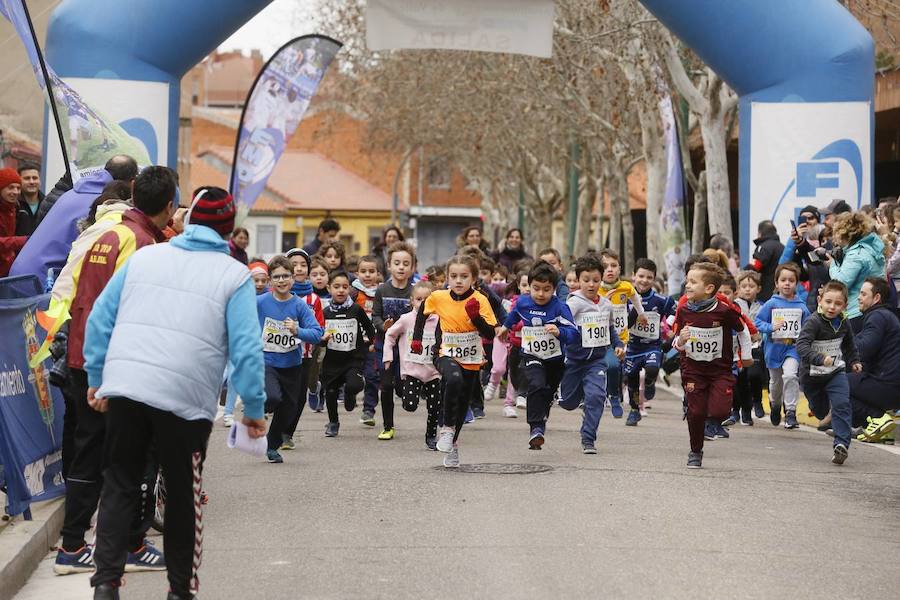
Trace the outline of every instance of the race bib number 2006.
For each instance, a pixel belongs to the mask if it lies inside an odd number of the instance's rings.
[[[262,334],[262,340],[265,352],[278,353],[287,353],[298,349],[299,344],[297,339],[284,324],[282,321],[274,319],[270,317],[266,317],[263,327]]]

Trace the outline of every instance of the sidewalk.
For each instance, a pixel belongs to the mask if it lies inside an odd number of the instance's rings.
[[[31,506],[33,520],[25,521],[20,515],[9,521],[0,530],[0,600],[8,600],[14,597],[16,593],[25,583],[48,552],[57,542],[64,515],[64,498],[59,498],[45,502],[36,503]]]

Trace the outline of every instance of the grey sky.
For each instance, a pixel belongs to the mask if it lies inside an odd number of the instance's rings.
[[[220,50],[231,50],[236,49],[248,51],[254,48],[259,48],[267,58],[279,47],[293,37],[315,32],[314,20],[312,16],[317,0],[275,0],[234,34],[220,46]]]

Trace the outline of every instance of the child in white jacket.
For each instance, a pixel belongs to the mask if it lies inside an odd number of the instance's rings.
[[[401,383],[400,392],[404,409],[411,412],[417,409],[420,398],[425,398],[428,415],[425,438],[426,447],[436,451],[437,419],[440,410],[440,375],[433,363],[435,333],[438,322],[438,315],[430,315],[426,321],[422,343],[424,351],[420,354],[410,353],[410,343],[419,307],[434,290],[428,281],[419,281],[413,288],[411,298],[412,310],[404,314],[386,331],[383,358],[385,372],[390,369],[395,345],[399,343]]]

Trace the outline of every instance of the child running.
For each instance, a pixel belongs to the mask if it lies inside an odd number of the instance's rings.
[[[326,347],[321,376],[324,390],[329,421],[326,426],[325,437],[337,437],[340,428],[337,404],[339,393],[343,391],[345,409],[349,412],[355,408],[357,394],[363,390],[364,384],[363,372],[364,362],[369,346],[367,339],[374,339],[375,331],[370,320],[363,309],[350,298],[350,281],[348,273],[338,270],[329,274],[329,290],[331,294],[331,302],[324,312],[326,323],[325,333],[321,340]]]
[[[848,289],[842,282],[832,280],[821,287],[817,313],[805,321],[797,340],[796,349],[801,361],[800,384],[811,409],[817,418],[821,420],[831,411],[834,435],[832,463],[842,465],[848,457],[851,435],[851,411],[849,383],[845,370],[848,364],[854,372],[860,373],[862,369],[852,330],[844,312],[848,302]]]
[[[765,414],[762,402],[762,393],[768,379],[764,359],[758,333],[753,340],[752,356],[754,363],[751,367],[740,371],[734,392],[735,398],[735,408],[741,407],[740,421],[745,425],[752,425],[753,421],[750,412],[746,407],[751,407],[756,418],[763,418]],[[736,277],[737,288],[735,304],[741,308],[742,313],[754,323],[762,304],[757,299],[761,286],[759,273],[750,270],[740,272]],[[732,419],[737,423],[738,415],[733,412]]]
[[[321,256],[316,255],[310,258],[309,273],[309,279],[312,285],[312,293],[318,298],[323,311],[329,305],[331,298],[328,286],[329,268]],[[324,405],[321,382],[319,376],[325,349],[321,345],[313,346],[310,370],[308,376],[308,404],[317,412],[321,412]]]
[[[716,298],[716,293],[725,277],[725,272],[719,267],[710,263],[695,263],[687,274],[685,286],[686,304],[677,310],[674,327],[677,335],[674,346],[681,354],[682,381],[687,407],[686,417],[688,422],[691,450],[688,456],[687,468],[702,468],[704,433],[707,417],[722,421],[730,413],[734,380],[732,368],[733,353],[732,332],[736,330],[742,356],[750,356],[750,337],[738,311]],[[741,361],[741,366],[746,367],[752,363],[752,358]]]
[[[662,362],[662,345],[661,324],[666,318],[675,314],[675,301],[671,298],[657,293],[653,288],[657,270],[656,264],[651,259],[641,258],[636,261],[633,284],[641,300],[633,306],[641,305],[647,321],[634,323],[629,332],[627,350],[625,354],[624,373],[626,377],[629,396],[630,411],[626,422],[627,426],[636,426],[642,418],[639,405],[641,390],[641,371],[644,370],[644,397],[649,401],[655,397],[655,385]]]
[[[470,404],[480,387],[479,372],[484,362],[482,338],[493,339],[497,323],[487,297],[474,289],[478,273],[478,265],[473,258],[465,256],[454,256],[447,264],[447,279],[450,290],[439,290],[432,293],[420,307],[417,313],[413,337],[410,347],[412,354],[423,354],[423,339],[427,317],[436,313],[439,320],[440,340],[435,343],[439,350],[435,363],[443,382],[442,410],[444,423],[436,446],[438,451],[446,453],[443,463],[446,468],[459,468],[458,439]]]
[[[293,283],[293,266],[285,256],[275,256],[268,265],[273,290],[257,297],[257,310],[262,333],[265,367],[266,406],[274,412],[267,436],[267,460],[271,463],[282,463],[283,459],[278,450],[283,444],[282,435],[294,420],[302,394],[301,379],[301,366],[302,358],[299,342],[318,342],[323,332],[313,313],[301,299],[293,295],[290,290]]]
[[[567,305],[554,294],[560,278],[559,272],[546,261],[538,261],[529,273],[529,296],[521,296],[497,334],[501,341],[505,341],[509,329],[522,322],[523,326],[521,333],[522,372],[527,383],[527,420],[530,427],[529,449],[540,450],[545,441],[546,423],[552,405],[554,394],[562,381],[564,369],[563,347],[572,343],[578,334],[574,326],[572,314]]]
[[[426,448],[436,451],[438,410],[440,406],[440,374],[433,365],[433,357],[438,319],[437,315],[431,315],[426,319],[422,342],[423,351],[417,354],[411,353],[410,348],[417,313],[420,307],[434,290],[428,281],[420,281],[413,286],[411,301],[412,311],[403,315],[386,331],[383,354],[384,370],[391,371],[394,357],[394,348],[399,344],[401,382],[400,388],[403,406],[406,411],[413,412],[417,409],[421,397],[426,400],[427,416],[425,439]]]
[[[796,290],[800,274],[799,267],[793,263],[779,264],[775,272],[775,283],[776,293],[763,305],[758,314],[755,323],[760,333],[768,335],[764,348],[765,363],[769,371],[770,380],[769,389],[771,409],[770,419],[773,426],[780,424],[783,406],[785,416],[784,429],[795,429],[800,426],[795,414],[799,396],[799,382],[798,377],[800,361],[795,344],[803,324],[809,315],[809,311],[804,301],[797,296]]]
[[[566,347],[565,371],[560,388],[560,406],[567,410],[574,410],[584,403],[584,410],[581,431],[582,453],[596,455],[595,442],[606,399],[606,360],[607,348],[611,343],[616,346],[615,351],[618,359],[625,355],[623,344],[614,328],[611,302],[599,292],[602,280],[602,267],[596,256],[588,255],[575,261],[574,270],[578,278],[578,288],[568,296],[567,304],[580,332]]]
[[[379,283],[378,259],[372,255],[366,255],[358,260],[357,271],[357,279],[353,280],[351,294],[355,301],[364,311],[368,317],[372,320],[376,293]],[[378,402],[379,384],[379,376],[381,357],[375,350],[374,346],[375,340],[370,338],[370,348],[366,355],[364,371],[365,385],[363,399],[363,413],[369,413],[373,415]]]

